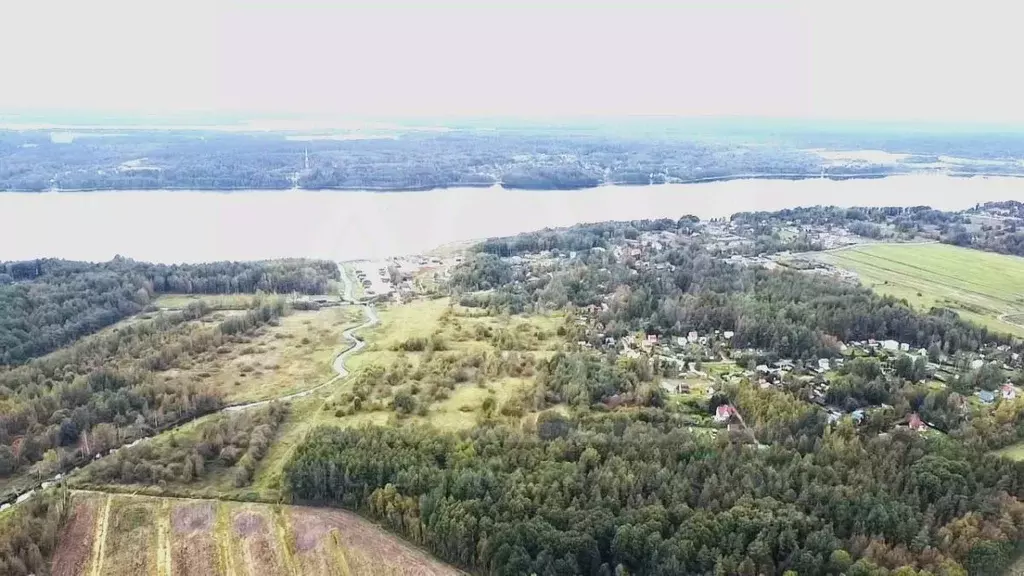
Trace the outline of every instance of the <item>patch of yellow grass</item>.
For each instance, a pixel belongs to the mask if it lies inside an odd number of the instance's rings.
[[[359,311],[353,308],[327,308],[318,311],[296,312],[282,318],[278,326],[263,326],[248,342],[236,344],[205,354],[200,361],[185,369],[170,370],[161,374],[164,379],[172,381],[185,379],[201,383],[204,388],[222,393],[229,404],[265,400],[315,387],[330,379],[335,373],[332,366],[334,358],[350,344],[342,338],[343,331],[359,322]]]
[[[156,572],[157,565],[156,510],[152,502],[135,499],[114,498],[111,506],[102,561],[102,574],[133,576],[140,574],[152,574]]]
[[[192,302],[203,301],[213,308],[218,309],[245,309],[250,307],[256,296],[249,294],[164,294],[157,297],[153,303],[156,307],[172,310],[183,309]]]

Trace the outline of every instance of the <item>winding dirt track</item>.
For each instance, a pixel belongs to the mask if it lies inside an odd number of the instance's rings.
[[[352,344],[349,348],[340,353],[333,361],[332,366],[336,374],[326,382],[309,389],[267,400],[224,407],[220,412],[237,412],[265,405],[275,401],[280,402],[288,402],[308,395],[327,386],[331,385],[348,376],[349,372],[344,363],[349,357],[363,349],[367,343],[355,336],[356,331],[375,325],[379,320],[375,309],[370,301],[362,300],[356,300],[353,296],[353,288],[352,281],[347,275],[343,266],[338,262],[341,278],[344,288],[341,301],[351,304],[361,304],[367,318],[362,324],[348,329],[343,332],[343,338]],[[59,479],[55,476],[47,481],[38,483],[18,495],[17,498],[27,500],[34,491],[43,484],[55,482]],[[177,427],[162,431],[167,432],[185,425],[196,419],[180,423]],[[145,440],[140,438],[136,443]]]

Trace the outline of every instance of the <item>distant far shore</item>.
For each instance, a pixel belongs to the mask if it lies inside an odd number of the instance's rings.
[[[604,182],[591,186],[551,187],[531,187],[508,185],[500,182],[492,183],[453,183],[449,185],[431,185],[407,187],[325,187],[312,188],[298,187],[290,188],[214,187],[164,187],[144,188],[118,187],[23,189],[0,189],[0,193],[78,193],[101,192],[171,192],[180,191],[222,193],[241,192],[287,192],[291,191],[314,192],[373,192],[386,193],[425,192],[437,190],[477,188],[482,189],[493,188],[508,191],[562,191],[585,190],[609,187],[654,187],[670,185],[711,183],[741,180],[785,180],[796,181],[821,179],[834,181],[869,180],[903,176],[924,175],[937,175],[955,178],[1024,178],[1024,173],[972,172],[919,170],[911,171],[846,174],[739,174],[660,182]]]
[[[300,256],[336,260],[371,259],[424,252],[446,243],[499,236],[588,222],[666,218],[694,215],[702,219],[727,218],[740,211],[773,211],[793,207],[822,205],[879,207],[927,205],[940,210],[961,210],[986,201],[1024,200],[1024,181],[1017,177],[952,178],[936,173],[837,181],[821,178],[792,181],[772,179],[729,180],[710,183],[627,186],[606,185],[584,190],[508,190],[496,186],[484,189],[463,187],[404,194],[357,191],[337,193],[302,190],[259,190],[212,193],[208,191],[101,191],[89,193],[0,193],[0,209],[5,221],[0,228],[0,260],[27,260],[44,256],[90,261],[106,261],[119,253],[150,262],[201,262],[225,260],[258,260]]]

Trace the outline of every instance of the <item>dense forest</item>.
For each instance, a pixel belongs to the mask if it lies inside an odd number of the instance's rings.
[[[74,134],[35,130],[0,131],[0,190],[259,189],[345,189],[418,190],[459,186],[502,186],[529,189],[572,189],[607,184],[645,185],[672,182],[693,182],[749,176],[793,178],[829,176],[834,178],[875,177],[921,170],[922,161],[941,155],[963,157],[955,167],[956,173],[1021,173],[1014,159],[1024,153],[1024,138],[1015,134],[930,132],[909,137],[878,131],[828,131],[817,127],[784,130],[731,126],[702,126],[666,118],[649,127],[617,122],[614,126],[488,126],[465,126],[439,131],[409,129],[376,133],[318,133],[227,132],[212,130],[82,130]],[[845,150],[876,149],[916,155],[901,163],[831,162],[808,150],[818,148]]]
[[[86,483],[163,484],[169,482],[188,483],[199,480],[217,471],[228,470],[236,487],[248,486],[257,464],[265,455],[280,423],[287,414],[287,407],[272,403],[262,408],[220,415],[198,425],[194,431],[179,434],[173,432],[159,441],[151,441],[120,450],[110,457],[99,460],[85,468],[81,479]]]
[[[14,576],[42,575],[50,574],[50,561],[57,546],[60,531],[70,513],[71,500],[69,491],[59,489],[46,491],[25,502],[0,516],[0,574]]]
[[[338,267],[332,262],[309,260],[286,260],[255,262],[223,262],[200,264],[166,265],[145,263],[119,257],[109,262],[97,264],[50,259],[0,263],[0,365],[19,364],[52,351],[147,308],[160,293],[253,293],[257,292],[322,294],[328,292],[329,281],[339,279]]]
[[[1016,498],[1024,488],[1024,467],[976,453],[949,442],[928,441],[909,431],[882,437],[861,437],[848,424],[823,432],[815,420],[801,421],[807,410],[793,414],[762,404],[770,425],[783,428],[769,446],[694,437],[670,412],[654,409],[626,413],[581,415],[570,419],[544,412],[534,431],[487,425],[457,436],[423,428],[321,429],[299,448],[285,470],[291,494],[301,501],[338,504],[365,511],[446,560],[489,574],[787,574],[947,574],[995,574],[1004,567],[1024,529],[1024,506]]]

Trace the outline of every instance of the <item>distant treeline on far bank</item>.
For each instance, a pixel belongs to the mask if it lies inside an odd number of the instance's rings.
[[[741,178],[873,178],[930,171],[960,176],[985,175],[1024,176],[1024,171],[1016,159],[1024,156],[1024,134],[985,132],[931,132],[824,128],[748,129],[668,125],[663,129],[532,127],[487,130],[471,127],[432,131],[414,129],[359,133],[231,132],[201,128],[172,130],[95,128],[61,131],[38,129],[0,130],[0,191],[176,190],[311,189],[410,191],[440,188],[502,186],[509,189],[554,190],[579,189],[605,185],[644,185],[717,181]]]

